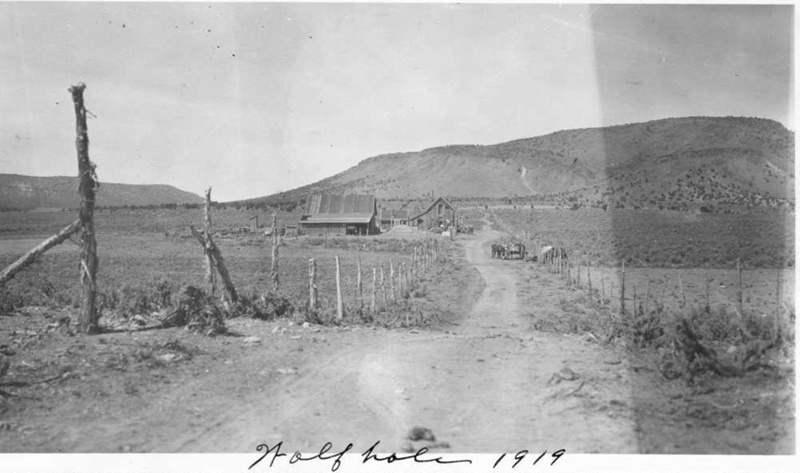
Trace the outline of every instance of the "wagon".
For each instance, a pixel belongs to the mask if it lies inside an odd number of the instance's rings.
[[[504,259],[525,259],[526,253],[526,249],[524,243],[517,242],[506,245],[505,250],[503,256]]]

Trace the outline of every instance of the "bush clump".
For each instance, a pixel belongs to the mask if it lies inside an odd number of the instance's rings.
[[[226,332],[224,321],[224,311],[218,306],[214,300],[206,295],[203,290],[192,286],[186,286],[178,294],[173,297],[171,308],[168,312],[163,322],[163,326],[167,327],[176,326],[184,326],[192,330],[211,336]]]

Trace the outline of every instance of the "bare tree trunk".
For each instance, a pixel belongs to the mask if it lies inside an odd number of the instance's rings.
[[[277,218],[276,214],[273,214],[272,219],[272,251],[271,274],[272,288],[273,292],[277,293],[279,289],[278,257],[278,248],[279,244],[277,224]]]
[[[83,98],[84,84],[80,83],[69,89],[73,99],[76,118],[76,143],[79,172],[79,191],[81,195],[81,206],[79,214],[79,218],[81,225],[81,275],[80,279],[82,291],[80,311],[77,326],[78,330],[85,333],[93,333],[98,330],[99,314],[96,308],[96,277],[98,265],[97,250],[93,217],[95,202],[95,195],[98,185],[95,172],[95,165],[90,162],[88,153],[89,143],[86,121],[86,111]]]
[[[49,249],[61,243],[80,229],[81,223],[78,219],[38,245],[6,268],[0,275],[0,286],[2,286],[8,281],[13,278],[15,274],[34,261]]]
[[[221,278],[228,298],[230,302],[234,303],[238,302],[238,295],[232,282],[223,258],[220,252],[214,243],[211,235],[205,235],[205,239],[192,225],[189,226],[192,233],[211,258],[212,263]]]
[[[309,261],[309,310],[312,312],[316,310],[317,304],[317,297],[316,274],[316,261],[312,257]]]
[[[216,297],[216,273],[212,263],[210,254],[206,253],[206,275],[211,297]],[[213,230],[211,218],[211,186],[205,191],[205,222],[204,220],[205,228],[205,235],[211,235]]]

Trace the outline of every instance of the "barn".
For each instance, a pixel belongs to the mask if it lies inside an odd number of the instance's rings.
[[[456,209],[444,197],[438,197],[423,211],[409,218],[409,224],[423,230],[440,229],[446,229],[456,225]]]
[[[345,195],[325,194],[311,194],[308,198],[304,212],[300,219],[299,224],[305,234],[314,235],[369,235],[379,233],[377,214],[377,202],[374,195],[352,194]]]

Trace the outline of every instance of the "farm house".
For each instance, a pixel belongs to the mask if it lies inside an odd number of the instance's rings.
[[[456,210],[447,200],[442,197],[438,197],[425,210],[410,218],[409,219],[409,224],[413,225],[422,230],[441,229],[439,228],[447,229],[456,224]]]
[[[409,210],[387,209],[381,209],[380,216],[380,226],[382,231],[387,231],[398,225],[408,225]]]
[[[379,233],[377,211],[377,202],[374,195],[351,194],[347,195],[321,194],[311,194],[308,199],[304,213],[299,222],[300,227],[306,234],[315,235],[369,235]]]

